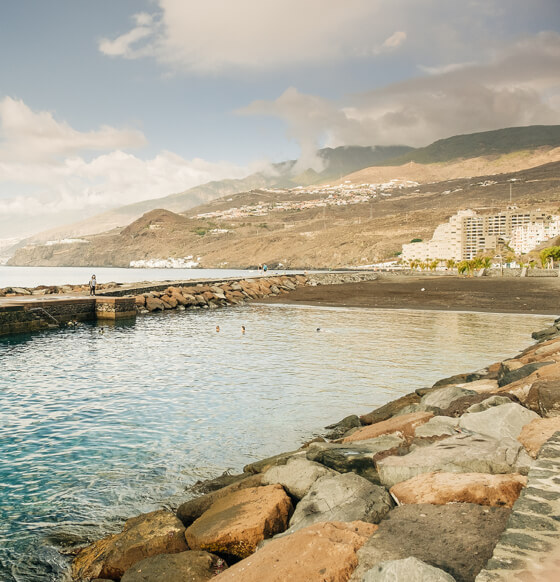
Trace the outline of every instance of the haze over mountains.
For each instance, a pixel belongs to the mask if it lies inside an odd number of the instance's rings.
[[[436,225],[458,209],[474,205],[497,208],[507,202],[508,180],[515,180],[516,202],[528,205],[558,206],[560,169],[560,126],[532,126],[457,136],[436,142],[424,148],[395,147],[349,147],[319,150],[318,154],[325,162],[321,172],[310,170],[294,175],[295,160],[275,165],[269,173],[254,174],[244,179],[213,182],[162,198],[123,207],[61,229],[55,229],[35,236],[31,242],[87,236],[88,244],[38,246],[18,251],[9,263],[32,265],[104,265],[127,266],[130,261],[194,255],[201,256],[203,266],[246,266],[261,262],[282,263],[287,266],[340,266],[369,263],[389,257],[399,250],[401,244],[416,236],[429,237]],[[381,184],[400,179],[400,188],[391,185],[359,203],[332,204],[332,192],[312,185],[325,184]],[[201,214],[230,211],[261,202],[269,209],[265,214],[245,213],[242,217],[200,218]],[[310,199],[320,200],[317,205],[301,204]],[[185,217],[155,210],[188,213]],[[321,206],[321,200],[330,196],[331,200]],[[491,187],[476,184],[493,181]]]

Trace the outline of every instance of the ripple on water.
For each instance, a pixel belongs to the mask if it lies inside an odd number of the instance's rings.
[[[514,353],[530,341],[530,333],[552,318],[532,316],[254,305],[213,312],[177,312],[139,318],[135,324],[105,325],[103,335],[95,325],[0,340],[0,579],[10,581],[62,580],[68,563],[58,550],[117,530],[126,517],[155,509],[196,480],[215,476],[230,468],[237,470],[250,461],[294,447],[322,427],[348,414],[366,412],[392,398],[430,384],[443,376],[477,368]],[[242,323],[248,331],[241,335]]]

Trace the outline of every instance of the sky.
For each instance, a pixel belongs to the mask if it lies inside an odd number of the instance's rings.
[[[146,199],[159,198],[213,180],[243,177],[255,171],[266,171],[271,162],[301,158],[303,166],[318,168],[317,148],[350,145],[423,145],[453,135],[513,126],[560,123],[560,4],[559,0],[252,0],[17,0],[0,0],[0,240],[24,237],[45,229],[91,216],[105,210]]]

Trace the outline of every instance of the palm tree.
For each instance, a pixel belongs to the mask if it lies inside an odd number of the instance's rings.
[[[449,259],[446,261],[446,265],[447,269],[452,270],[457,264],[455,260],[453,259]]]
[[[467,272],[469,268],[468,263],[466,260],[461,260],[457,265],[457,267],[458,273],[463,275]]]

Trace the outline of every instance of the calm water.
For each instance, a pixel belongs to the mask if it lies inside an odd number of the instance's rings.
[[[548,324],[551,317],[508,315],[252,305],[209,312],[172,312],[140,318],[133,324],[99,327],[95,325],[0,340],[0,580],[30,582],[64,579],[67,563],[57,549],[117,530],[126,517],[155,509],[169,499],[176,503],[185,487],[198,479],[217,476],[227,469],[238,471],[248,462],[294,448],[327,425],[351,413],[364,413],[391,399],[454,373],[473,370],[519,351],[530,343],[530,333]],[[248,332],[241,336],[241,324]]]
[[[122,283],[149,281],[168,281],[195,279],[236,277],[252,277],[261,275],[258,271],[225,269],[138,269],[124,268],[84,267],[16,267],[0,265],[0,288],[9,286],[32,287],[43,285],[86,284],[94,272],[99,283],[117,282]],[[280,271],[290,273],[294,271]]]

